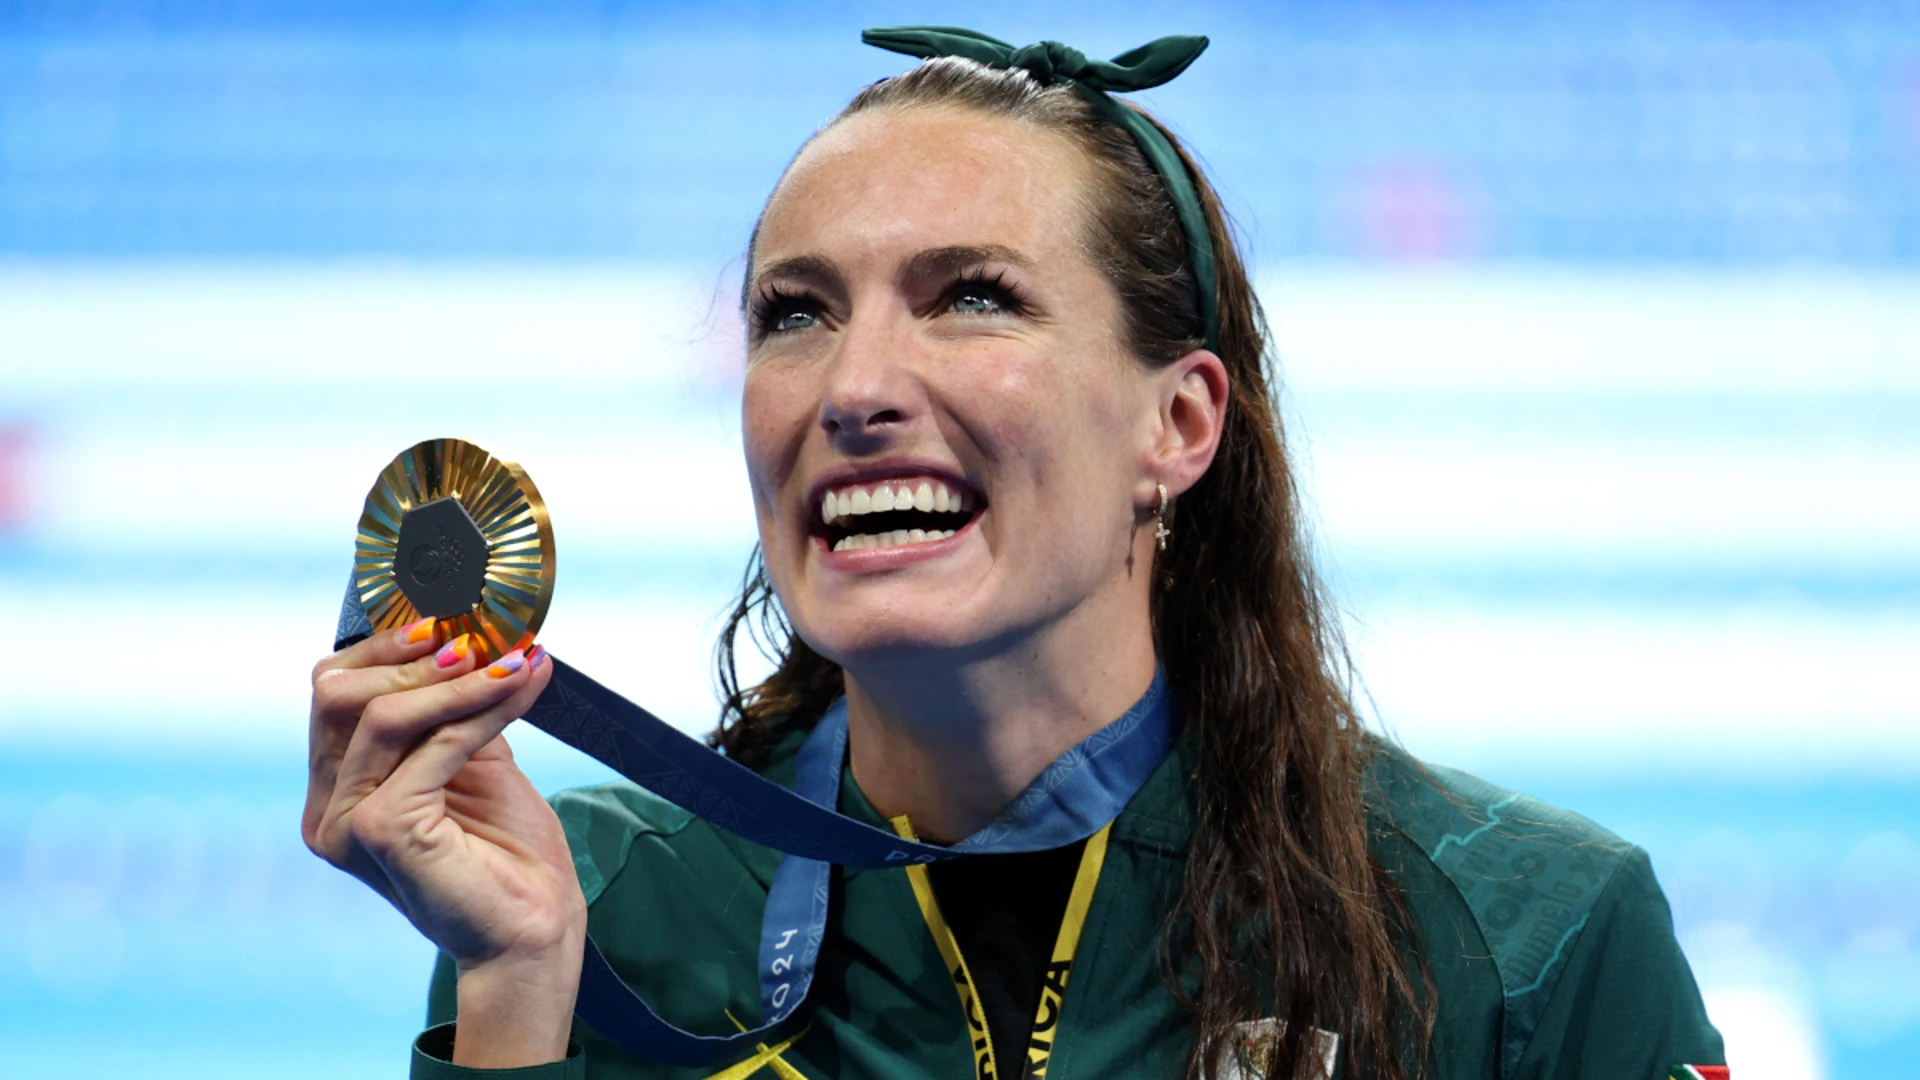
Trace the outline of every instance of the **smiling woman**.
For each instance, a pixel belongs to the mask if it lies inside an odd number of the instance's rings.
[[[933,59],[865,90],[797,154],[764,208],[749,251],[743,435],[761,550],[721,644],[726,702],[715,748],[846,816],[970,854],[928,866],[820,869],[816,964],[789,1003],[787,957],[773,957],[771,993],[750,966],[814,860],[778,856],[625,783],[538,800],[498,735],[544,689],[553,667],[513,655],[484,671],[430,625],[377,636],[325,660],[315,674],[315,782],[306,831],[315,849],[390,896],[445,953],[413,1067],[421,1077],[514,1066],[528,1076],[775,1076],[1664,1077],[1675,1064],[1723,1060],[1643,854],[1584,819],[1411,758],[1359,726],[1345,689],[1342,651],[1310,564],[1270,390],[1268,334],[1212,188],[1163,127],[1102,90],[1177,75],[1205,41],[1170,38],[1102,65],[1052,42],[1019,50],[961,31],[878,32],[879,43]],[[753,1049],[701,1069],[636,1059],[616,1037],[571,1021],[588,929],[609,964],[662,1020],[713,1037],[793,1016]],[[777,666],[762,683],[739,686],[732,655],[743,629],[764,632]]]

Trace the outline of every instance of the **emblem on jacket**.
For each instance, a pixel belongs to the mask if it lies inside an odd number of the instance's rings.
[[[1283,1080],[1269,1074],[1276,1044],[1285,1027],[1284,1022],[1274,1017],[1237,1024],[1230,1041],[1223,1051],[1224,1058],[1217,1071],[1220,1080]],[[1338,1034],[1315,1028],[1314,1035],[1321,1076],[1329,1079],[1333,1076],[1339,1040]]]

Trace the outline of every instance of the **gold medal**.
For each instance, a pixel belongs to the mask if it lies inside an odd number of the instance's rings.
[[[375,631],[396,628],[426,616],[440,620],[450,636],[468,633],[484,663],[531,644],[546,615],[554,587],[555,543],[546,507],[537,489],[519,465],[496,459],[477,446],[457,439],[434,439],[417,444],[392,460],[368,493],[356,540],[354,586]]]

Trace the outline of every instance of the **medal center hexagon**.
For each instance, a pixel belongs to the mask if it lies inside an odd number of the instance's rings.
[[[487,540],[457,497],[449,496],[424,503],[407,512],[402,520],[395,549],[395,579],[406,598],[423,617],[448,618],[473,612],[482,598],[488,555]]]

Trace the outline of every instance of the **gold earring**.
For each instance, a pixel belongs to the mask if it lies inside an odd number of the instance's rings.
[[[1165,517],[1169,507],[1169,497],[1165,484],[1156,484],[1159,501],[1154,511],[1155,529],[1155,537],[1159,550],[1163,551],[1167,550],[1169,538],[1171,534],[1165,523]]]

